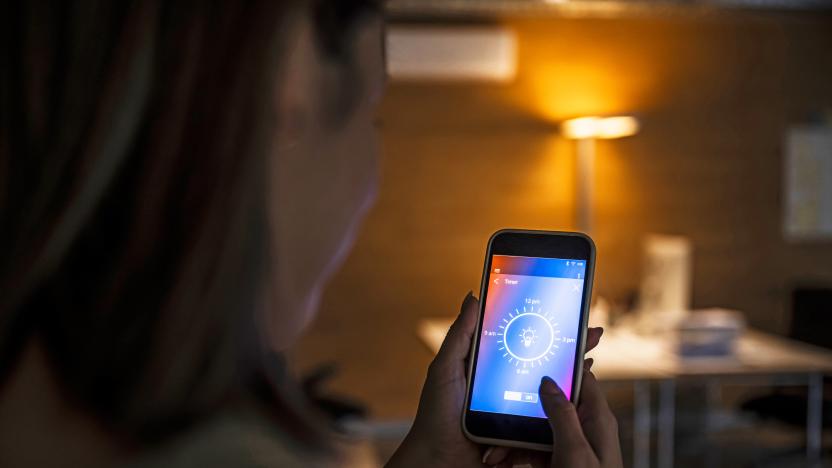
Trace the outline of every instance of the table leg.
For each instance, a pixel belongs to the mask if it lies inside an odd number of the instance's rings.
[[[658,464],[659,468],[672,468],[674,464],[675,404],[675,381],[671,379],[666,379],[659,382],[658,425]]]
[[[822,423],[823,381],[822,375],[818,373],[809,374],[808,387],[807,410],[807,425],[806,429],[807,449],[807,458],[811,466],[820,464],[822,444]]]
[[[718,416],[722,406],[722,382],[717,378],[713,378],[706,381],[705,395],[706,399],[705,446],[706,446],[705,465],[711,467],[716,467],[721,465],[721,453],[712,445],[712,435],[719,429]]]
[[[636,380],[633,385],[634,397],[633,465],[634,468],[648,468],[650,463],[650,432],[651,420],[650,397],[650,386],[649,382]]]

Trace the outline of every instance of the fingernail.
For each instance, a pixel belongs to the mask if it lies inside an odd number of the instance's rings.
[[[482,462],[483,464],[487,464],[487,460],[489,456],[490,456],[494,449],[493,445],[492,447],[490,447],[485,451],[483,456],[482,458]]]
[[[585,360],[584,367],[585,371],[590,371],[594,363],[594,359],[592,358],[587,358],[589,359]]]
[[[604,331],[604,328],[602,327],[598,327],[599,329],[599,338],[603,335]]]
[[[469,291],[467,295],[465,297],[463,301],[462,305],[463,311],[470,304],[474,301],[473,291]]]
[[[551,395],[556,395],[560,393],[560,390],[556,383],[548,376],[542,377],[539,392]]]

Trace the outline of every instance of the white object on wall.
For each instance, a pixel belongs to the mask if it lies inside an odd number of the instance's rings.
[[[693,250],[691,242],[687,237],[650,234],[645,237],[644,248],[644,265],[639,294],[638,310],[639,314],[639,328],[646,331],[672,330],[687,314],[691,307],[692,273],[692,258]]]
[[[449,80],[454,81],[465,80],[507,82],[513,80],[516,73],[517,49],[515,33],[506,27],[496,26],[391,26],[387,32],[387,58],[388,72],[393,79],[417,80]]]
[[[787,133],[784,175],[784,234],[787,240],[795,241],[832,238],[832,126],[800,126],[791,128]]]

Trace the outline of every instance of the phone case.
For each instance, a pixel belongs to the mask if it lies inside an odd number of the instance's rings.
[[[503,229],[496,232],[489,238],[483,271],[479,298],[484,297],[488,282],[488,260],[492,254],[492,246],[494,238],[501,234],[509,233],[526,234],[547,234],[561,236],[574,236],[584,238],[590,244],[590,257],[588,263],[589,267],[585,279],[587,284],[586,295],[589,299],[583,302],[581,311],[582,317],[578,342],[577,346],[580,351],[579,362],[584,360],[589,313],[594,276],[596,253],[596,248],[592,239],[586,234],[579,232],[550,231],[511,229]],[[553,447],[551,444],[541,444],[514,440],[498,439],[477,436],[471,433],[466,426],[465,415],[469,406],[469,397],[471,390],[474,356],[480,337],[479,331],[482,324],[485,304],[481,302],[474,335],[472,339],[467,376],[466,391],[461,422],[463,432],[468,439],[481,444],[513,447],[543,451],[552,451]],[[575,378],[575,383],[571,401],[577,406],[579,401],[583,372],[577,372]]]

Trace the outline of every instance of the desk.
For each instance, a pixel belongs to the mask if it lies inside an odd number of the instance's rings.
[[[822,428],[822,398],[823,374],[832,374],[832,352],[827,350],[759,331],[748,330],[739,339],[735,356],[723,358],[680,358],[676,352],[676,339],[674,334],[642,335],[627,329],[612,328],[606,331],[599,346],[587,355],[595,358],[593,371],[601,382],[616,382],[631,383],[634,388],[634,466],[640,468],[649,466],[651,416],[650,402],[653,384],[658,387],[658,466],[673,467],[674,441],[675,386],[693,380],[705,380],[720,385],[725,382],[777,385],[808,385],[807,458],[815,464],[820,460]],[[451,322],[447,319],[423,320],[418,331],[419,336],[432,351],[437,351]]]

